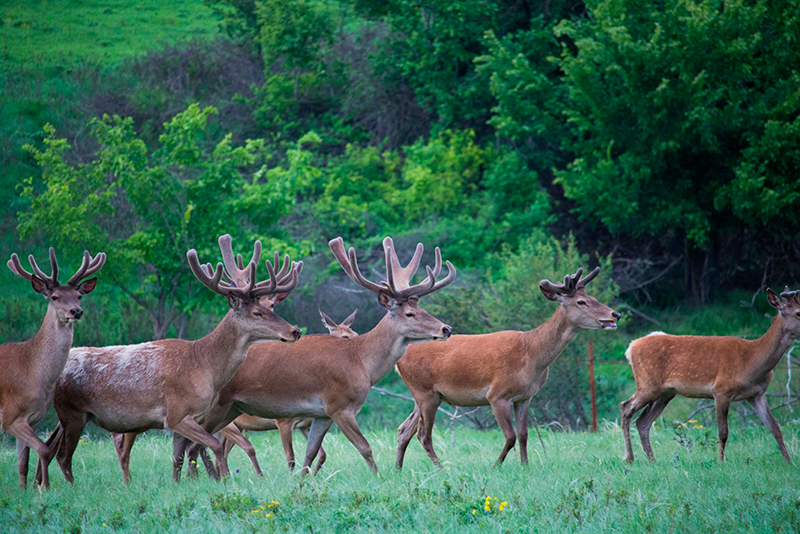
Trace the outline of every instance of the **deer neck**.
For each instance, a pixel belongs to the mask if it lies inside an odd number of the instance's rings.
[[[533,367],[540,370],[548,367],[558,358],[565,348],[576,336],[579,331],[570,320],[563,306],[559,305],[551,317],[541,325],[534,329],[524,333],[526,339],[527,351],[528,356],[534,363]]]
[[[370,385],[376,384],[393,369],[398,360],[404,355],[410,340],[399,334],[393,325],[389,313],[370,331],[351,340],[370,380]]]
[[[784,328],[783,318],[779,313],[768,330],[759,338],[753,341],[754,350],[751,354],[752,359],[754,376],[763,376],[773,370],[780,360],[785,352],[791,347],[795,340],[794,335]]]
[[[53,385],[63,371],[73,342],[74,328],[74,323],[60,321],[55,310],[52,306],[48,306],[47,312],[40,328],[36,335],[27,342],[31,350],[29,355],[31,367],[36,370],[35,374],[43,384]]]
[[[230,310],[212,332],[195,342],[195,355],[201,368],[209,371],[213,374],[215,390],[219,391],[231,378],[239,366],[246,358],[249,347],[258,340],[248,331],[241,327],[233,317],[234,312]]]

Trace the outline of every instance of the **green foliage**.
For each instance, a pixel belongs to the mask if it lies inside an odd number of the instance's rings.
[[[233,147],[230,134],[212,147],[205,140],[209,118],[217,110],[193,105],[165,125],[157,149],[150,151],[134,132],[132,119],[106,116],[91,123],[92,132],[101,147],[91,163],[74,167],[64,163],[63,152],[68,146],[50,127],[45,151],[30,148],[43,169],[42,185],[29,180],[22,194],[30,203],[30,210],[20,213],[22,236],[43,235],[62,249],[73,252],[84,247],[108,252],[109,260],[106,269],[122,288],[152,315],[156,338],[164,337],[171,323],[181,314],[189,314],[197,287],[184,256],[188,249],[197,247],[201,258],[217,258],[216,236],[231,232],[243,242],[251,242],[256,236],[267,235],[276,218],[290,210],[294,186],[309,172],[307,155],[301,150],[290,153],[290,169],[261,167],[250,181],[240,170],[258,165],[266,156],[263,140],[248,140],[243,146]],[[127,219],[121,227],[120,218]]]
[[[707,242],[713,230],[725,228],[725,206],[734,204],[734,213],[761,218],[774,210],[774,194],[748,195],[763,174],[753,157],[768,156],[775,151],[759,143],[768,120],[790,121],[797,109],[793,74],[800,65],[796,56],[787,56],[787,47],[798,39],[797,11],[788,3],[758,4],[740,1],[724,3],[675,0],[661,4],[611,0],[594,3],[591,23],[561,22],[556,34],[574,42],[574,51],[565,47],[561,62],[569,92],[570,105],[565,111],[575,133],[567,145],[577,156],[557,178],[567,196],[576,201],[583,221],[598,217],[612,232],[631,231],[651,235],[670,229],[682,231],[695,245]],[[770,185],[785,193],[786,178],[770,178]],[[792,146],[793,138],[772,137],[769,143]],[[755,209],[744,206],[749,202],[757,203]]]

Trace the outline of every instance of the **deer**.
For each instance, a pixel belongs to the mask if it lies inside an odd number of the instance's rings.
[[[411,343],[432,340],[448,340],[452,328],[432,316],[419,306],[419,299],[450,284],[456,277],[456,269],[447,261],[448,274],[438,281],[442,266],[441,251],[435,248],[435,267],[426,266],[427,277],[421,282],[412,286],[412,280],[422,258],[423,245],[419,243],[407,267],[401,267],[391,237],[386,237],[383,242],[386,267],[386,280],[378,283],[366,279],[360,271],[353,247],[346,252],[341,236],[330,241],[329,246],[339,264],[353,282],[376,294],[379,304],[388,312],[372,330],[355,338],[342,339],[327,335],[306,336],[291,346],[258,345],[253,347],[243,365],[220,393],[219,399],[206,420],[206,428],[212,432],[224,427],[243,413],[277,419],[299,417],[313,417],[301,474],[307,474],[331,425],[335,422],[347,439],[354,445],[373,472],[379,472],[369,444],[360,431],[355,416],[361,409],[372,386],[389,373]],[[177,465],[189,443],[178,438],[181,442],[174,447]],[[190,461],[197,454],[197,448],[189,451]]]
[[[792,291],[786,286],[779,296],[770,289],[766,289],[768,302],[778,312],[769,329],[759,338],[752,340],[729,336],[669,335],[662,332],[655,332],[630,342],[625,354],[632,367],[636,386],[636,393],[621,404],[621,418],[625,447],[624,461],[630,462],[634,459],[630,436],[630,421],[637,411],[644,408],[636,423],[644,452],[650,461],[655,461],[649,437],[651,425],[676,395],[692,398],[714,399],[719,441],[718,461],[724,462],[726,441],[728,437],[728,413],[731,402],[747,400],[774,437],[784,459],[791,463],[779,426],[772,416],[766,398],[766,391],[773,376],[773,370],[784,354],[800,336],[800,291]]]
[[[28,258],[33,272],[29,272],[23,268],[17,254],[13,253],[7,264],[11,272],[30,283],[33,290],[47,299],[48,305],[42,325],[34,337],[25,342],[0,344],[0,429],[16,437],[19,481],[20,489],[26,489],[30,449],[34,449],[41,459],[50,453],[49,447],[37,436],[34,429],[52,403],[55,384],[65,366],[74,335],[74,326],[84,315],[80,300],[95,289],[98,281],[96,277],[90,278],[102,268],[107,256],[102,252],[92,258],[88,251],[84,252],[81,266],[63,286],[58,280],[58,265],[54,248],[49,248],[51,275],[47,276],[38,266],[32,254]],[[49,488],[49,473],[44,471],[40,487]]]
[[[309,431],[313,419],[306,417],[299,417],[284,419],[274,419],[242,414],[219,432],[223,437],[222,441],[226,458],[235,444],[233,440],[241,430],[254,431],[263,431],[278,430],[289,469],[293,471],[296,462],[293,449],[292,434],[293,430],[299,430],[308,441]],[[357,337],[358,333],[350,328],[355,318],[357,310],[353,311],[345,320],[338,324],[322,311],[318,309],[323,323],[331,336],[346,339]],[[255,455],[255,448],[251,446],[245,449],[257,474],[262,474]],[[320,446],[318,462],[315,471],[319,470],[326,460],[327,456],[324,448]],[[196,464],[189,464],[190,473]],[[203,458],[204,462],[208,465],[207,459]]]
[[[503,331],[479,335],[455,335],[445,344],[423,343],[411,346],[397,363],[397,370],[416,401],[413,411],[398,429],[396,468],[402,469],[405,453],[411,439],[416,433],[426,452],[436,467],[441,468],[441,464],[433,448],[432,431],[438,406],[444,401],[454,406],[491,406],[497,422],[505,437],[505,443],[495,465],[501,465],[518,438],[521,462],[527,465],[528,412],[532,398],[546,382],[550,366],[580,331],[600,329],[614,330],[620,317],[619,313],[586,294],[585,286],[601,272],[599,267],[582,279],[583,269],[579,268],[574,275],[566,275],[561,285],[543,279],[539,286],[545,298],[559,304],[552,316],[541,325],[530,331]],[[511,413],[516,422],[516,439]]]
[[[67,481],[73,484],[72,459],[82,432],[88,421],[114,433],[139,433],[149,429],[167,429],[200,443],[221,455],[222,444],[202,427],[202,423],[217,399],[218,394],[244,360],[252,344],[276,339],[290,344],[300,338],[300,330],[274,313],[274,306],[286,298],[297,285],[302,262],[290,262],[287,254],[281,267],[277,252],[274,265],[267,259],[268,280],[257,282],[256,273],[261,254],[261,241],[255,241],[253,257],[245,268],[240,254],[234,257],[231,236],[226,234],[218,238],[223,260],[214,270],[210,264],[201,265],[195,248],[186,253],[191,272],[206,288],[226,298],[230,309],[212,332],[197,340],[165,339],[134,345],[74,348],[70,352],[66,367],[55,387],[54,404],[60,423],[48,440],[57,444],[55,455]],[[128,458],[122,458],[123,478],[129,482]]]

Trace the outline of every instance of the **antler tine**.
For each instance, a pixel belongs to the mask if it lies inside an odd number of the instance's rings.
[[[440,289],[448,285],[454,281],[456,277],[456,270],[449,260],[447,260],[446,265],[448,269],[448,275],[443,279],[437,282],[434,281],[438,275],[436,268],[432,270],[428,265],[427,269],[428,275],[432,282],[430,287],[417,292],[415,296],[420,297],[427,295]],[[441,259],[438,247],[436,249],[439,260],[439,272],[441,269]]]
[[[285,279],[290,271],[290,269],[294,265],[290,262],[290,258],[288,254],[285,254],[283,264],[280,268],[276,275],[279,283],[281,283],[281,280]],[[274,264],[276,267],[280,265],[279,260],[279,256],[276,250],[275,255]]]
[[[33,275],[34,274],[27,271],[23,268],[21,264],[18,256],[16,253],[12,253],[10,260],[8,260],[7,265],[10,270],[16,275],[30,282]]]
[[[590,282],[598,275],[601,269],[598,265],[593,271],[583,278],[579,278],[578,283],[577,281],[576,290],[584,287]]]
[[[58,285],[58,266],[54,248],[50,246],[49,251],[49,256],[51,265],[52,279],[54,284]],[[88,251],[85,251],[85,254],[88,254]]]
[[[220,281],[223,274],[223,265],[220,261],[217,265],[212,277],[205,271],[199,262],[197,253],[195,249],[192,249],[187,252],[187,257],[190,268],[197,279],[208,288],[216,293],[227,296],[231,290],[229,287],[220,286]],[[210,270],[210,263],[207,268]]]
[[[55,256],[54,249],[50,247],[51,266],[54,272],[48,277],[39,267],[35,260],[34,256],[31,253],[28,257],[29,262],[36,276],[46,283],[49,287],[54,287],[58,286],[57,275],[58,271],[57,264],[53,263]],[[82,268],[84,268],[87,263],[86,255],[88,257],[88,250],[84,256]]]
[[[68,280],[67,285],[76,286],[84,279],[96,273],[104,266],[106,259],[106,254],[102,252],[98,253],[94,258],[91,257],[88,251],[85,251],[82,265],[80,269]]]
[[[256,274],[250,266],[254,264],[252,260],[247,267],[237,265],[237,259],[234,255],[232,248],[232,239],[229,233],[219,237],[219,245],[223,258],[223,262],[227,277],[236,288],[240,290],[250,286],[250,290],[255,282],[252,277]],[[260,262],[261,245],[260,241],[256,241],[254,245],[254,252],[253,259]]]
[[[419,266],[424,248],[420,242],[417,246],[415,252],[412,258],[406,268],[401,268],[392,238],[387,236],[383,242],[385,252],[387,279],[389,287],[395,294],[402,295],[410,288],[410,283]]]
[[[282,280],[278,280],[273,266],[271,262],[267,259],[267,269],[269,273],[269,281],[263,282],[253,289],[250,294],[255,298],[270,294],[285,293],[292,291],[297,286],[299,279],[299,274],[302,270],[303,266],[303,261],[291,262],[291,267],[288,277],[284,277]]]
[[[793,291],[786,285],[784,291],[780,293],[780,297],[786,300],[793,300],[800,304],[800,290]]]
[[[383,285],[374,283],[365,279],[361,274],[357,262],[354,248],[350,247],[349,254],[345,252],[342,238],[338,237],[329,241],[329,247],[340,265],[347,275],[357,284],[373,292],[378,293],[382,290],[387,291]]]

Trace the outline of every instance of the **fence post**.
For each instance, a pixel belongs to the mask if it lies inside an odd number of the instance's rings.
[[[588,343],[589,367],[590,395],[591,401],[592,432],[597,432],[597,414],[596,399],[595,382],[594,361],[593,344],[591,340]]]

